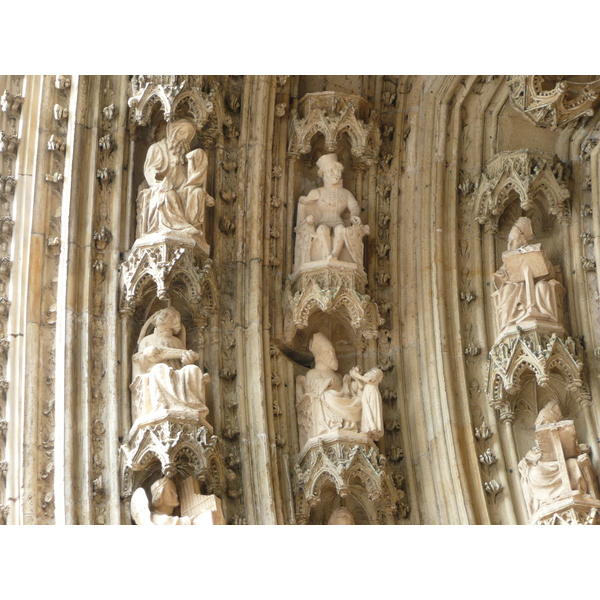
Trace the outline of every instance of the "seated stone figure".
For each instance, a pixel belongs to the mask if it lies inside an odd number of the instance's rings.
[[[161,235],[192,239],[206,251],[208,247],[204,235],[205,206],[214,206],[214,200],[206,191],[208,160],[206,153],[200,148],[189,152],[191,143],[196,133],[196,128],[193,122],[187,119],[181,119],[168,124],[166,138],[150,146],[144,165],[144,174],[148,187],[139,192],[137,203],[137,241],[154,239]]]
[[[578,444],[573,421],[563,419],[558,401],[552,400],[542,408],[535,422],[537,446],[531,449],[519,463],[518,467],[520,472],[523,492],[531,516],[540,508],[550,505],[558,499],[574,496],[581,496],[598,499],[597,475],[590,461],[589,448],[583,444]]]
[[[563,300],[566,290],[556,278],[557,269],[548,260],[540,244],[528,244],[533,237],[530,218],[522,217],[517,220],[509,235],[507,252],[502,253],[503,263],[500,269],[492,276],[496,290],[492,295],[495,309],[497,328],[499,334],[513,326],[539,322],[562,326]]]
[[[199,367],[193,364],[200,357],[196,352],[186,349],[185,330],[181,323],[181,317],[176,309],[170,307],[158,311],[144,324],[138,342],[138,351],[133,357],[133,381],[131,387],[134,404],[134,418],[137,417],[134,427],[170,418],[199,421],[212,433],[212,428],[205,420],[209,411],[205,403],[205,386],[210,380],[209,375],[203,373]],[[146,335],[147,329],[152,325],[156,328],[153,333]]]
[[[337,372],[338,362],[333,345],[322,333],[315,333],[310,344],[310,349],[315,359],[315,367],[309,370],[306,375],[297,378],[297,404],[302,446],[309,439],[339,431],[369,434],[372,439],[379,439],[383,434],[382,411],[382,400],[378,385],[384,375],[380,369],[373,369],[362,376],[356,366],[344,378]]]
[[[296,233],[294,272],[308,262],[334,259],[357,264],[363,267],[363,243],[362,238],[370,232],[369,226],[361,224],[360,208],[352,193],[344,188],[342,177],[343,165],[337,161],[337,154],[327,154],[320,157],[317,162],[319,176],[323,178],[324,186],[311,190],[307,196],[301,196],[299,200]],[[347,223],[344,219],[346,213],[350,215]]]
[[[180,505],[176,484],[172,479],[164,477],[151,484],[151,502],[149,507],[146,492],[140,487],[133,493],[131,501],[131,514],[137,525],[200,525],[225,524],[222,513],[219,500],[214,496],[201,496],[201,498],[211,502],[204,502],[204,507],[198,509],[198,514],[179,516],[173,515],[174,509]]]

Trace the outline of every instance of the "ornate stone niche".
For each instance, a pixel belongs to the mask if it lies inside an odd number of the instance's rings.
[[[199,422],[167,419],[160,422],[134,429],[121,447],[121,494],[128,505],[134,495],[141,489],[146,490],[148,499],[152,496],[150,486],[163,477],[178,483],[180,490],[183,482],[189,479],[196,483],[188,482],[185,486],[188,494],[204,492],[203,496],[209,495],[220,497],[225,494],[227,487],[226,469],[222,457],[222,451],[219,439],[215,436],[211,436],[207,427]],[[220,504],[217,500],[205,501],[215,506],[211,510],[220,511]],[[132,513],[138,509],[131,507]]]
[[[554,400],[548,403],[540,411],[535,423],[535,438],[536,444],[519,463],[519,470],[523,489],[531,524],[600,524],[600,498],[598,490],[598,477],[590,459],[590,450],[587,445],[578,443],[574,421],[564,420],[558,401]]]
[[[323,334],[316,332],[311,339],[310,349],[315,358],[315,367],[296,379],[296,408],[301,450],[297,458],[297,517],[299,523],[327,523],[337,499],[343,499],[348,509],[354,506],[354,523],[377,523],[392,522],[404,493],[395,489],[391,470],[375,442],[383,437],[382,397],[379,388],[384,373],[376,367],[362,374],[356,366],[343,376],[337,371],[339,367],[334,345]],[[322,502],[321,508],[310,518],[311,508]],[[401,516],[405,516],[406,506],[402,505]],[[323,509],[328,515],[320,515]]]
[[[293,273],[290,277],[288,320],[291,316],[293,325],[288,326],[288,341],[293,336],[294,328],[303,329],[307,327],[312,314],[316,311],[333,314],[346,310],[353,328],[361,332],[366,339],[377,337],[377,329],[384,321],[380,318],[377,306],[365,292],[367,278],[364,268],[364,236],[370,234],[370,227],[362,223],[360,206],[352,193],[343,187],[342,175],[343,167],[336,154],[324,154],[317,160],[318,174],[324,181],[324,186],[312,190],[305,196],[300,197],[298,204]]]
[[[296,519],[299,524],[339,524],[331,522],[334,513],[341,505],[349,511],[355,524],[394,524],[397,516],[405,517],[408,509],[404,499],[404,493],[395,487],[391,470],[385,458],[372,441],[358,435],[340,433],[315,439],[307,445],[299,455],[295,466],[296,494]]]
[[[600,90],[600,77],[596,76],[525,75],[507,76],[507,84],[510,90],[510,97],[512,105],[528,119],[536,125],[553,129],[564,128],[568,125],[576,126],[593,115],[598,102]]]

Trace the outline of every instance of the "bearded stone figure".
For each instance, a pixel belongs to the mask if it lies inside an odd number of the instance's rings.
[[[167,124],[166,138],[149,147],[144,166],[144,174],[148,187],[139,193],[137,201],[137,244],[142,240],[150,242],[164,235],[194,240],[208,254],[209,248],[205,238],[204,226],[206,206],[214,206],[214,200],[206,191],[208,160],[206,153],[201,149],[190,150],[191,143],[196,133],[195,123],[187,119],[181,119]]]
[[[578,444],[573,421],[563,419],[558,401],[554,400],[549,402],[539,413],[535,423],[537,446],[533,447],[519,463],[518,467],[520,472],[523,492],[531,516],[539,509],[565,497],[580,496],[598,499],[597,475],[590,460],[589,447],[583,444]]]
[[[212,428],[205,419],[209,411],[205,403],[206,385],[210,380],[210,376],[193,364],[200,357],[196,352],[186,349],[185,332],[179,312],[171,306],[158,311],[144,324],[138,340],[138,351],[133,357],[133,380],[131,387],[134,403],[134,414],[137,418],[134,427],[167,419],[177,419],[199,421],[212,433]],[[154,326],[156,331],[147,335],[147,331],[150,326]]]
[[[497,327],[499,335],[517,325],[524,327],[540,322],[562,327],[563,299],[567,291],[556,278],[557,270],[548,260],[540,244],[530,244],[529,241],[534,237],[530,219],[526,217],[520,217],[509,233],[507,250],[502,255],[503,262],[500,269],[492,276],[496,290],[492,295],[495,309]]]
[[[324,186],[311,190],[307,196],[301,196],[299,200],[296,233],[294,273],[305,263],[326,260],[338,260],[363,266],[363,243],[362,238],[370,232],[369,226],[362,224],[359,205],[351,192],[344,188],[342,177],[343,165],[337,161],[337,154],[327,154],[320,157],[317,163],[319,177],[323,178]],[[345,221],[346,213],[350,217]]]
[[[379,385],[384,375],[380,369],[373,369],[361,376],[357,366],[343,377],[337,371],[338,363],[334,347],[326,336],[320,333],[315,333],[309,347],[315,359],[315,367],[309,370],[306,375],[297,378],[297,404],[301,434],[301,445],[313,438],[341,431],[367,434],[376,441],[383,435],[382,402]]]

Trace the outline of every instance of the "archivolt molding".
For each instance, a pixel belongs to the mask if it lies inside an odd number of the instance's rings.
[[[360,440],[361,435],[345,436],[341,434],[328,439],[321,437],[299,455],[295,468],[296,488],[296,518],[298,523],[305,524],[309,521],[311,508],[320,503],[324,484],[331,483],[335,486],[336,493],[341,497],[354,496],[366,510],[371,524],[384,524],[387,516],[399,515],[403,519],[408,511],[403,492],[395,487],[390,467],[385,456],[381,455],[374,443],[366,439]]]
[[[372,111],[368,122],[366,122],[370,109],[370,104],[363,98],[357,95],[326,91],[307,94],[300,100],[298,110],[293,110],[290,122],[290,140],[288,148],[290,154],[294,155],[309,154],[312,149],[311,140],[318,132],[325,137],[325,153],[334,153],[337,149],[339,137],[346,132],[350,141],[352,156],[358,161],[368,165],[373,164],[378,154],[381,141],[378,127],[375,120],[377,115]]]
[[[198,76],[149,75],[135,75],[131,81],[131,94],[128,103],[132,110],[131,115],[133,126],[144,126],[149,124],[154,107],[159,104],[164,113],[164,121],[169,122],[175,120],[177,110],[181,105],[186,105],[199,131],[205,125],[214,110],[213,102],[209,94],[202,91],[203,78]]]
[[[155,471],[160,470],[161,476],[172,478],[178,475],[185,477],[190,475],[206,484],[208,494],[222,495],[226,489],[226,469],[223,461],[220,441],[215,435],[209,437],[207,428],[196,422],[179,422],[172,420],[166,420],[161,423],[140,428],[121,447],[121,488],[123,497],[128,497],[142,484],[144,479]]]
[[[566,167],[555,155],[528,149],[515,151],[507,151],[499,153],[487,161],[475,192],[475,200],[476,220],[490,231],[497,231],[499,218],[516,195],[524,212],[532,209],[535,203],[541,203],[551,215],[555,215],[562,221],[569,221],[570,217],[569,193],[566,182],[568,172]]]
[[[569,124],[575,125],[592,116],[597,105],[600,89],[600,78],[595,78],[589,82],[578,82],[566,80],[565,76],[555,75],[514,75],[508,77],[506,81],[510,91],[511,104],[516,108],[527,118],[536,125],[553,129],[559,128],[563,129]]]
[[[555,334],[534,331],[526,333],[519,329],[516,333],[505,336],[501,341],[493,346],[489,354],[488,392],[491,406],[506,415],[513,413],[518,393],[522,388],[522,375],[528,371],[533,372],[540,387],[548,387],[551,373],[556,372],[563,378],[567,391],[573,393],[584,402],[589,395],[582,379],[583,364],[581,347],[573,338],[569,337],[564,340]]]
[[[175,283],[180,282],[183,296],[191,306],[196,306],[202,313],[215,311],[216,305],[216,289],[211,270],[213,261],[206,257],[199,248],[183,246],[165,241],[159,243],[138,247],[131,251],[121,265],[121,312],[131,314],[142,301],[146,287],[152,284],[156,285],[156,296],[161,300],[168,300]]]

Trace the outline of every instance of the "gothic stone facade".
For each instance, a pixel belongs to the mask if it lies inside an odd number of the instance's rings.
[[[600,257],[600,143],[599,76],[12,76],[0,76],[0,499],[1,524],[599,524],[598,470],[600,466],[600,294],[597,272]]]

